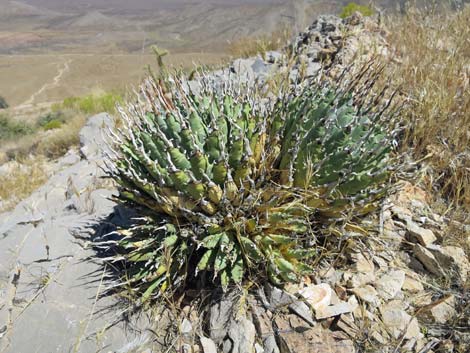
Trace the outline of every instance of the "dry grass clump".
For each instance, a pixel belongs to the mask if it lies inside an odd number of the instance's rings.
[[[83,115],[79,115],[59,128],[52,131],[39,141],[35,148],[35,153],[42,156],[53,159],[60,157],[66,153],[70,148],[79,144],[79,132],[86,122],[86,117]]]
[[[37,158],[32,158],[34,159],[21,160],[10,167],[7,173],[0,174],[0,212],[6,211],[14,207],[20,201],[28,196],[48,179],[43,159]]]
[[[229,43],[228,52],[233,56],[246,58],[258,55],[263,55],[268,51],[277,50],[288,44],[292,36],[292,30],[286,27],[284,27],[271,33],[258,36],[249,36],[241,37],[234,41]]]
[[[411,147],[416,159],[426,158],[430,167],[427,171],[425,181],[431,190],[437,190],[453,205],[463,205],[470,208],[470,39],[470,6],[458,12],[440,9],[426,10],[410,9],[405,16],[390,18],[388,22],[389,41],[398,54],[399,62],[396,68],[395,78],[409,98],[410,104],[403,116],[407,126],[403,146],[407,149]]]

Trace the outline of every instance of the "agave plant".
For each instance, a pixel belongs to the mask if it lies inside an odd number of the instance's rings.
[[[238,284],[245,278],[267,278],[275,284],[297,281],[303,276],[312,272],[311,261],[317,252],[315,231],[319,224],[330,224],[350,216],[369,212],[386,191],[392,136],[383,123],[387,115],[389,103],[360,91],[365,87],[370,88],[375,75],[362,73],[357,79],[334,84],[326,80],[312,81],[302,87],[296,87],[272,103],[262,99],[255,88],[226,82],[219,84],[208,78],[202,79],[196,93],[181,76],[168,77],[164,82],[147,79],[142,86],[137,103],[119,110],[123,123],[122,128],[110,132],[114,152],[109,158],[109,173],[120,186],[118,201],[140,209],[142,217],[133,227],[121,231],[120,252],[116,260],[126,260],[127,271],[123,282],[146,299],[158,297],[170,288],[182,288],[188,279],[211,278],[225,289],[231,283]]]

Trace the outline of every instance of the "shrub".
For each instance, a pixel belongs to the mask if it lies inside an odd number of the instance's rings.
[[[0,141],[5,140],[9,140],[13,139],[33,133],[35,129],[31,125],[21,121],[16,121],[6,116],[0,116]]]
[[[9,106],[4,97],[0,96],[0,109],[5,109],[9,107]]]
[[[123,237],[116,251],[115,261],[126,260],[122,287],[130,287],[134,293],[141,293],[143,301],[157,298],[169,289],[181,289],[189,282],[211,278],[225,289],[231,284],[238,284],[245,278],[262,280],[266,277],[275,284],[297,281],[303,276],[312,272],[312,260],[322,239],[331,235],[338,236],[350,226],[347,220],[370,211],[386,192],[386,181],[390,173],[391,133],[384,126],[384,119],[391,119],[386,106],[378,105],[378,99],[368,99],[364,91],[374,79],[373,74],[365,74],[352,85],[309,82],[303,89],[293,89],[271,106],[258,97],[255,89],[240,90],[226,84],[220,91],[215,83],[205,80],[200,96],[192,93],[178,76],[162,85],[149,80],[142,86],[142,97],[146,97],[149,109],[143,111],[143,106],[130,105],[122,117],[124,121],[120,132],[113,132],[116,156],[108,161],[109,173],[120,186],[119,202],[139,208],[143,217],[130,228],[121,230]]]
[[[59,111],[53,111],[39,117],[37,121],[37,125],[40,127],[44,128],[50,123],[54,121],[57,122],[61,123],[65,123],[67,119],[65,115],[62,111],[58,110]],[[56,124],[58,123],[53,123]]]
[[[58,120],[52,120],[43,126],[43,129],[47,131],[49,130],[58,129],[62,127],[62,122]]]
[[[352,2],[345,6],[344,6],[341,12],[340,17],[344,19],[345,18],[349,17],[356,12],[360,13],[364,16],[371,16],[374,14],[374,10],[368,6],[364,5],[357,4],[357,3]]]

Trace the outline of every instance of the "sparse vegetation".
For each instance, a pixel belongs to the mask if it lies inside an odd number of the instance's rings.
[[[277,50],[286,45],[291,38],[292,32],[289,28],[285,27],[285,28],[272,32],[273,33],[257,36],[248,36],[239,38],[234,41],[229,43],[229,52],[235,57],[240,57],[245,58],[260,55],[264,56],[267,51]]]
[[[446,197],[452,205],[464,205],[470,209],[470,55],[470,6],[458,12],[440,10],[428,11],[411,8],[406,15],[391,18],[388,24],[390,42],[397,52],[399,61],[393,69],[395,80],[402,88],[403,93],[409,98],[410,104],[403,114],[407,126],[403,147],[407,151],[411,150],[417,161],[424,158],[429,166],[424,181],[430,190]]]
[[[349,17],[356,12],[360,13],[364,16],[371,16],[374,14],[374,10],[370,7],[366,5],[361,5],[354,2],[352,2],[343,7],[343,8],[340,14],[340,17],[344,19],[345,18]]]
[[[19,159],[10,169],[8,173],[0,175],[0,212],[2,212],[10,209],[23,199],[29,195],[46,181],[47,177],[43,159]]]
[[[0,115],[0,142],[19,138],[33,133],[35,130],[34,126],[21,121],[16,121],[5,115]]]
[[[101,94],[97,95],[91,94],[86,96],[80,97],[69,97],[63,100],[63,102],[59,104],[55,104],[51,109],[56,112],[62,110],[69,110],[89,115],[97,113],[104,112],[115,113],[116,103],[122,103],[123,101],[121,94],[111,92]]]

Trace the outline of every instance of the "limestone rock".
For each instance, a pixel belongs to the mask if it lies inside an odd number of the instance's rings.
[[[438,262],[433,254],[427,249],[419,244],[415,244],[413,248],[413,252],[416,257],[423,265],[428,271],[436,275],[441,276],[445,276],[445,273]]]
[[[315,312],[315,316],[317,320],[319,320],[337,316],[343,314],[353,312],[358,305],[357,300],[354,295],[346,302],[342,301],[337,304],[324,307],[319,307]]]
[[[279,332],[280,350],[281,353],[351,353],[356,352],[352,341],[348,339],[344,333],[338,332],[333,332],[325,329],[320,325],[307,330],[293,329],[289,321],[283,318],[276,318],[276,324]]]
[[[352,293],[353,293],[361,300],[370,304],[374,306],[379,306],[380,302],[377,291],[376,292],[375,288],[369,285],[365,285],[365,286],[352,289]]]
[[[416,241],[420,244],[425,247],[427,247],[436,241],[437,238],[431,230],[423,228],[419,226],[414,222],[410,220],[406,223],[406,228],[409,233],[410,239],[410,240],[415,241]]]
[[[299,293],[309,304],[314,310],[318,310],[321,307],[325,307],[330,304],[333,291],[329,284],[321,284],[317,285],[310,285],[301,290]]]
[[[434,256],[442,268],[449,272],[463,283],[467,280],[467,276],[470,271],[470,264],[465,252],[462,248],[454,246],[444,246],[432,245],[427,248]]]
[[[268,51],[265,56],[268,63],[274,64],[275,63],[281,62],[283,55],[281,52],[275,51]]]
[[[217,353],[217,348],[215,342],[210,339],[205,337],[201,337],[200,339],[203,352],[204,353]]]
[[[315,324],[312,313],[308,305],[301,301],[297,301],[289,305],[289,309],[298,316],[308,323],[309,325],[314,326]]]
[[[343,274],[343,279],[346,283],[347,287],[352,288],[360,287],[361,286],[375,282],[376,278],[374,272],[362,273],[353,273],[347,272]]]
[[[0,292],[13,293],[11,276],[19,270],[21,274],[15,295],[0,305],[0,331],[10,311],[14,320],[0,341],[0,352],[8,344],[7,352],[50,352],[75,350],[86,353],[100,351],[104,345],[111,351],[120,351],[137,345],[140,350],[147,349],[152,339],[145,329],[149,324],[144,314],[141,321],[131,319],[131,324],[137,329],[130,332],[121,324],[117,324],[106,330],[110,322],[118,321],[118,311],[107,310],[114,304],[112,298],[104,298],[95,303],[95,299],[108,284],[106,280],[100,288],[100,281],[91,280],[91,273],[101,278],[102,268],[98,263],[84,260],[96,255],[94,251],[81,245],[78,237],[89,239],[89,234],[93,233],[96,238],[113,230],[115,226],[112,220],[119,207],[107,199],[115,190],[102,188],[97,181],[101,174],[102,156],[106,148],[102,135],[103,128],[112,123],[112,118],[105,113],[90,118],[80,133],[82,159],[74,151],[57,161],[58,168],[45,184],[20,203],[16,208],[7,214],[0,215]],[[74,191],[70,193],[78,195],[75,201],[83,203],[78,207],[69,207],[72,200],[67,194],[72,183]],[[167,319],[162,317],[160,328],[166,327]],[[98,341],[93,332],[103,332]]]
[[[216,344],[220,344],[227,334],[230,328],[230,324],[232,320],[233,306],[236,301],[237,294],[234,290],[234,292],[223,294],[222,297],[213,304],[210,309],[209,325],[210,337]]]
[[[82,129],[79,134],[80,142],[80,152],[86,159],[90,160],[101,159],[106,151],[109,152],[106,141],[104,131],[108,128],[113,126],[113,119],[108,113],[102,113],[90,118]]]
[[[231,343],[230,353],[252,353],[254,348],[256,332],[255,327],[252,321],[247,318],[243,318],[237,321],[234,320],[230,322],[230,326],[228,332],[228,339]]]
[[[387,331],[389,331],[396,340],[402,336],[407,339],[413,338],[421,335],[419,328],[419,324],[415,318],[413,318],[394,302],[393,301],[380,307],[380,311],[384,325],[387,327]]]
[[[264,293],[258,293],[262,296],[264,296],[265,300],[264,305],[265,303],[267,309],[273,312],[289,305],[297,301],[297,298],[291,294],[276,287],[270,284],[266,284],[264,289]]]
[[[449,322],[456,317],[457,313],[455,309],[455,296],[450,295],[433,303],[421,309],[419,312],[420,317],[426,318],[431,320],[436,323],[441,324],[445,324]]]
[[[423,291],[425,289],[424,288],[420,281],[410,276],[406,275],[403,285],[402,289],[411,293],[418,293]]]
[[[375,285],[378,293],[382,298],[386,300],[390,300],[394,298],[400,291],[404,283],[405,279],[405,272],[401,270],[392,270],[387,273],[381,276]]]

